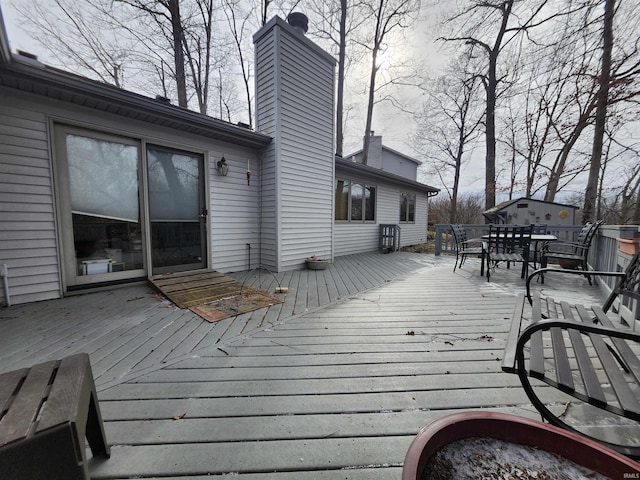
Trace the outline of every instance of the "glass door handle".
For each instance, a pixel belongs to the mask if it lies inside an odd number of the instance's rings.
[[[208,216],[208,212],[206,208],[203,208],[200,214],[200,218],[206,218]]]

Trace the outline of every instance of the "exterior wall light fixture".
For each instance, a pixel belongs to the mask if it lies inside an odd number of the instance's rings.
[[[226,160],[223,155],[223,157],[217,162],[217,168],[219,175],[223,176],[227,176],[229,168],[229,166],[226,162]]]

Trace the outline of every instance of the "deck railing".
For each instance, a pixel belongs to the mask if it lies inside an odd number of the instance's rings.
[[[455,246],[453,236],[448,224],[439,224],[434,226],[436,230],[435,237],[435,255],[437,256],[442,253],[451,254],[455,254]],[[556,236],[559,241],[575,241],[578,234],[582,228],[581,226],[547,225],[547,232]],[[468,239],[479,239],[481,236],[489,233],[489,225],[485,224],[464,224]]]
[[[629,263],[631,256],[620,251],[618,238],[632,238],[640,236],[640,227],[636,225],[602,225],[593,241],[589,257],[589,265],[593,270],[604,271],[623,271]],[[446,254],[455,254],[455,247],[452,234],[448,224],[437,224],[435,228],[435,255]],[[637,301],[628,299],[621,305],[616,306],[625,320],[637,330],[640,331],[640,306]],[[547,225],[547,231],[558,237],[559,241],[575,241],[578,234],[583,227],[579,225],[575,226]],[[479,238],[484,234],[488,234],[489,226],[485,224],[470,224],[465,226],[469,239]],[[612,277],[603,277],[599,279],[599,284],[606,296],[610,293],[615,284],[616,279]]]

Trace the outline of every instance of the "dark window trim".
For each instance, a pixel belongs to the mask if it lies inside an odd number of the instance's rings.
[[[417,194],[414,192],[400,191],[399,219],[399,223],[408,224],[415,224],[416,222]],[[405,218],[402,218],[402,199],[404,195],[409,199],[407,203],[407,208],[405,214]],[[413,219],[411,220],[409,219],[411,210],[409,207],[413,204]]]
[[[334,218],[335,223],[346,224],[377,224],[377,210],[378,194],[377,196],[378,186],[364,181],[346,177],[336,177],[336,181],[334,189],[334,195],[339,181],[348,182],[349,184],[349,188],[347,204],[347,220]],[[374,198],[373,212],[374,216],[373,220],[366,220],[366,200],[363,206],[363,220],[351,220],[352,206],[352,199],[351,192],[353,184],[358,184],[363,186],[365,192],[367,188],[372,188],[375,193]],[[367,196],[363,195],[363,201]],[[334,204],[334,216],[335,218],[335,206]]]

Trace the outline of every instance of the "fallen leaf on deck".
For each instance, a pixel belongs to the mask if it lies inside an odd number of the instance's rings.
[[[182,419],[186,416],[187,412],[185,412],[179,415],[174,416],[173,419],[174,420],[178,420]]]
[[[407,332],[406,335],[412,336],[416,334],[415,333],[413,330],[411,330]]]

